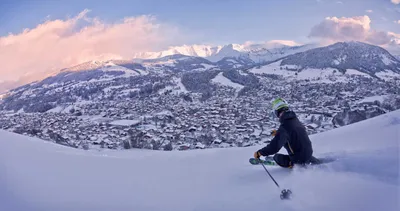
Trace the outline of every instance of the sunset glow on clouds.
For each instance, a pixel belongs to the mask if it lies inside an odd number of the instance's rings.
[[[371,28],[371,19],[367,16],[357,16],[355,17],[328,17],[320,23],[312,28],[309,37],[314,38],[319,38],[324,42],[331,43],[341,41],[359,41],[381,46],[398,45],[398,34],[390,32],[379,31]]]
[[[396,4],[400,4],[400,0],[391,0],[392,3]]]
[[[11,34],[7,36],[0,37],[0,62],[2,65],[0,72],[3,81],[12,80],[29,80],[41,78],[50,72],[91,60],[118,59],[130,59],[135,53],[139,52],[155,50],[160,50],[174,43],[173,39],[183,40],[177,28],[171,25],[159,23],[154,17],[149,16],[127,17],[117,23],[108,24],[101,21],[97,18],[87,18],[88,10],[84,10],[75,17],[65,20],[50,20],[38,25],[35,28],[23,30],[20,34]]]

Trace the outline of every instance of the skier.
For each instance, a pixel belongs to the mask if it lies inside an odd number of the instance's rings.
[[[254,157],[258,159],[262,156],[267,156],[274,155],[273,158],[278,165],[285,168],[292,168],[296,164],[304,165],[309,164],[317,164],[321,162],[313,156],[313,151],[312,144],[309,138],[305,128],[299,120],[296,115],[289,107],[286,101],[282,98],[278,98],[272,101],[272,108],[275,116],[278,117],[281,124],[276,132],[274,137],[268,145],[259,150],[254,153]],[[277,152],[283,147],[288,151],[288,155],[280,154]]]

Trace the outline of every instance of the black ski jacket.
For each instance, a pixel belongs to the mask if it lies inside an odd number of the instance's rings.
[[[275,154],[283,147],[287,150],[290,158],[294,163],[303,163],[308,162],[311,158],[313,153],[312,144],[309,138],[306,130],[293,111],[287,111],[281,116],[280,121],[281,125],[277,131],[276,135],[267,146],[263,148],[258,151],[262,156],[267,156]]]

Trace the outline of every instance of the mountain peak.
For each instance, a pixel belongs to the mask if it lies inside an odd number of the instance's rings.
[[[380,47],[361,42],[353,41],[349,42],[339,42],[328,46],[316,48],[295,54],[282,59],[281,66],[289,65],[294,66],[299,70],[307,68],[317,68],[315,69],[333,68],[344,71],[348,69],[353,69],[373,75],[378,72],[391,70],[396,73],[400,73],[400,62],[386,50]]]

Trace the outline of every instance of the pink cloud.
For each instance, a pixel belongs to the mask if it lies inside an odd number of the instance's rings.
[[[400,4],[400,0],[391,0],[392,3],[396,4]]]
[[[172,26],[171,24],[161,23],[151,16],[128,17],[118,22],[112,23],[105,23],[97,18],[91,18],[87,17],[89,10],[84,10],[75,17],[64,20],[49,20],[31,29],[24,29],[21,33],[0,37],[0,62],[2,66],[0,73],[2,80],[7,81],[11,81],[24,80],[24,82],[40,79],[51,73],[67,67],[91,60],[122,59],[131,59],[135,53],[139,52],[160,50],[174,44],[179,44],[174,41],[184,42],[185,38],[181,34],[177,27]]]
[[[384,47],[398,42],[399,38],[395,33],[390,32],[378,31],[371,28],[371,19],[367,16],[358,16],[356,17],[328,17],[323,21],[317,25],[312,28],[309,37],[319,39],[323,43],[331,43],[341,41],[359,41],[381,46]]]

